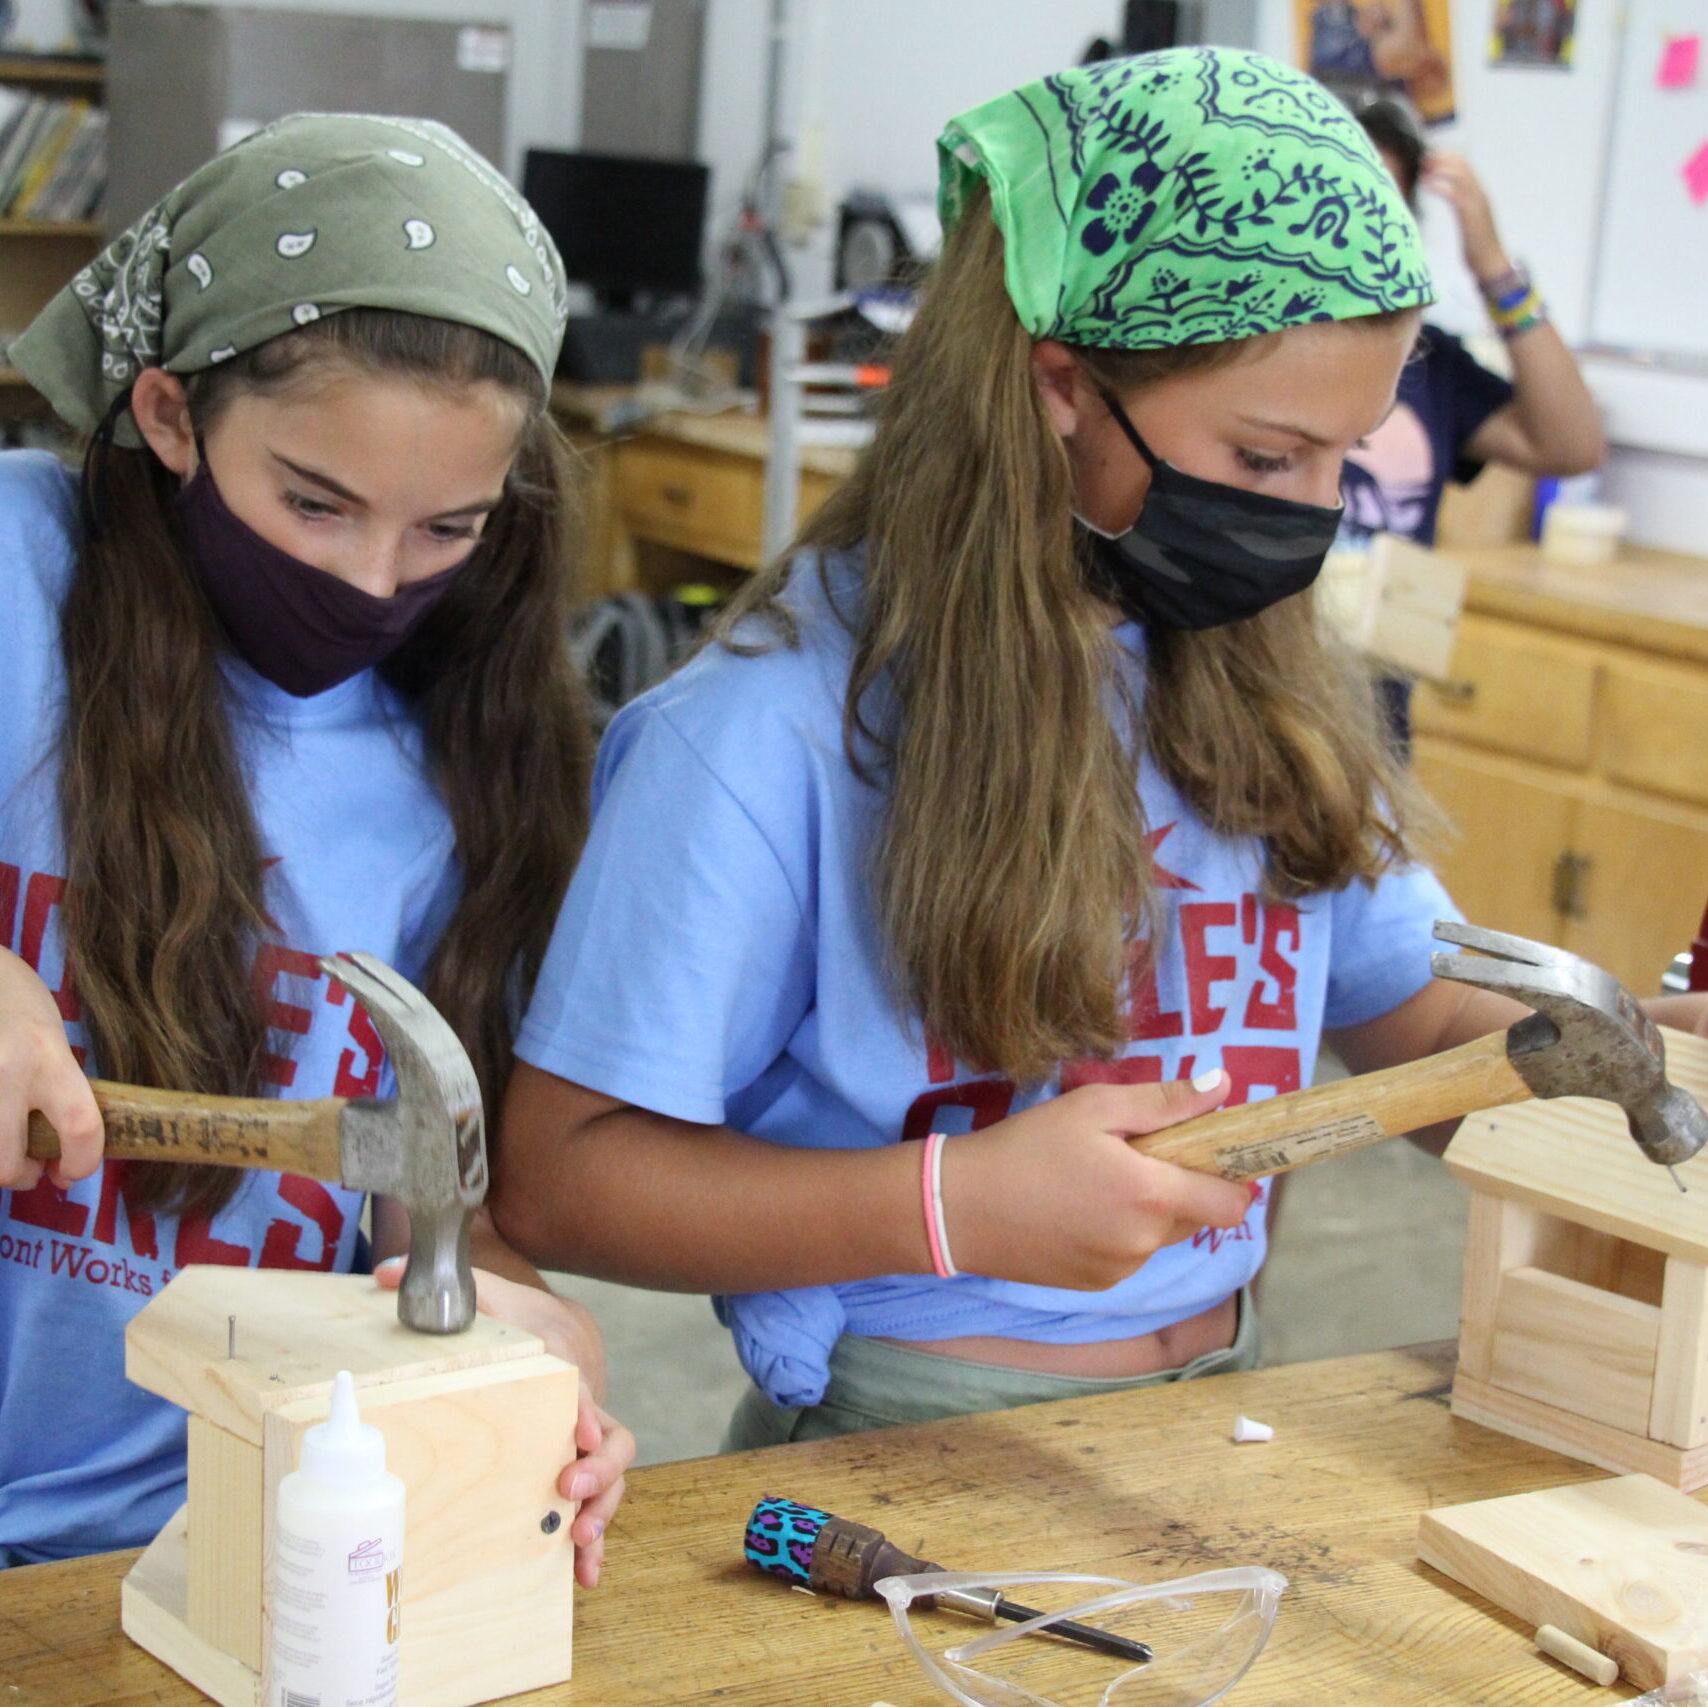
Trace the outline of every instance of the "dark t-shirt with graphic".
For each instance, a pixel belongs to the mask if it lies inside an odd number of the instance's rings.
[[[1469,481],[1482,466],[1466,456],[1466,446],[1487,419],[1514,398],[1511,383],[1477,363],[1458,338],[1433,326],[1424,326],[1416,353],[1401,372],[1395,408],[1385,422],[1347,456],[1342,482],[1345,511],[1336,548],[1361,549],[1376,532],[1390,532],[1427,546],[1433,543],[1441,498],[1446,481]]]

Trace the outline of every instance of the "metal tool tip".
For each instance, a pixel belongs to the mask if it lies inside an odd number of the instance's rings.
[[[1687,1194],[1688,1188],[1679,1173],[1676,1166],[1668,1165],[1668,1171],[1681,1194]]]

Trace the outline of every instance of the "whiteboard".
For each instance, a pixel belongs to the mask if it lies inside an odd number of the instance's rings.
[[[1703,0],[1627,0],[1619,72],[1613,101],[1588,338],[1592,344],[1708,362],[1708,201],[1693,201],[1682,170],[1708,140],[1708,7]],[[1687,88],[1659,88],[1657,78],[1668,37],[1702,36],[1702,48],[1693,83]]]

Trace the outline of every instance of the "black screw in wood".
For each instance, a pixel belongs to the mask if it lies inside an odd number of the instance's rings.
[[[540,1525],[541,1531],[548,1535],[553,1534],[562,1526],[562,1514],[554,1510],[548,1512],[541,1520]]]

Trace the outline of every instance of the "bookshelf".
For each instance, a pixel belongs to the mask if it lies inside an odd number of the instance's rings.
[[[0,346],[23,329],[52,296],[98,252],[103,236],[102,223],[96,218],[54,219],[0,217]],[[101,104],[105,89],[105,64],[100,60],[0,54],[0,83],[20,95]],[[0,362],[0,415],[13,416],[38,411],[40,403],[21,376]]]

